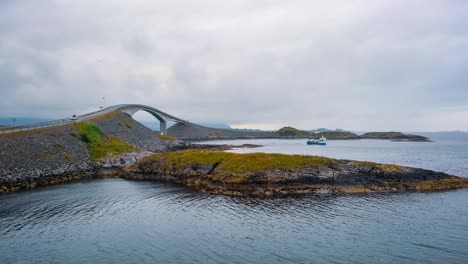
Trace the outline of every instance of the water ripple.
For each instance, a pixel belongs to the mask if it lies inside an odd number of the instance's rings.
[[[401,263],[465,263],[468,258],[468,223],[467,190],[441,193],[378,194],[337,196],[333,195],[316,195],[304,198],[262,199],[227,197],[191,192],[180,186],[167,184],[125,181],[118,179],[106,179],[41,189],[37,191],[0,196],[0,263],[174,263]]]

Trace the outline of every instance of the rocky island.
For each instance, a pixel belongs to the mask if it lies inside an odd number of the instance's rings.
[[[135,180],[168,181],[185,185],[195,190],[218,194],[259,197],[297,195],[318,192],[347,193],[354,192],[422,191],[434,191],[455,189],[468,187],[468,179],[428,170],[400,166],[348,160],[338,160],[324,157],[257,153],[249,154],[236,154],[223,151],[233,146],[203,146],[190,144],[170,136],[159,136],[125,114],[118,112],[113,112],[88,121],[55,127],[10,133],[0,135],[0,192],[9,192],[89,178],[109,176]],[[288,128],[277,133],[289,137],[294,129]],[[246,145],[243,147],[257,147],[254,145]]]
[[[191,123],[187,123],[183,124],[177,124],[170,128],[169,127],[168,133],[180,139],[197,141],[206,140],[229,139],[247,139],[270,138],[307,138],[323,136],[331,140],[341,140],[376,139],[380,139],[396,141],[419,142],[431,142],[428,138],[420,135],[406,134],[399,132],[368,132],[360,135],[347,131],[340,130],[330,131],[324,131],[317,133],[309,131],[303,130],[288,126],[282,128],[276,131],[258,131],[254,130],[250,131],[243,130],[210,128]]]
[[[385,139],[393,141],[399,141],[418,142],[431,142],[429,141],[431,140],[426,137],[418,135],[410,134],[404,134],[400,132],[368,132],[361,135],[360,134],[360,138],[365,139]]]
[[[312,156],[273,154],[260,153],[240,154],[208,150],[184,150],[154,154],[148,156],[131,166],[124,166],[120,171],[112,173],[126,179],[176,182],[190,187],[198,191],[238,196],[254,196],[261,197],[299,195],[319,192],[344,193],[390,192],[401,191],[433,191],[448,190],[468,187],[468,179],[448,175],[444,173],[415,168],[393,165],[346,160],[340,160],[322,157]]]

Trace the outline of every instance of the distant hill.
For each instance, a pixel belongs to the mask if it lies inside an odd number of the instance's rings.
[[[291,127],[287,126],[289,127],[283,127],[274,133],[281,137],[307,137],[311,135],[311,133],[303,130],[301,130]]]
[[[200,140],[223,139],[232,139],[265,138],[273,138],[274,134],[272,132],[260,131],[243,131],[232,129],[223,129],[211,128],[188,122],[184,124],[178,123],[168,129],[168,135],[174,136],[179,139],[192,140]]]
[[[327,131],[325,132],[315,133],[315,135],[320,136],[318,135],[323,136],[328,139],[358,139],[360,138],[359,135],[350,132],[344,131]]]
[[[349,131],[341,129],[338,128],[334,130],[326,128],[317,128],[319,129],[312,130],[308,130],[308,131],[313,133],[330,132],[349,132]]]
[[[361,135],[364,138],[383,138],[381,137],[390,138],[399,137],[404,135],[404,134],[400,132],[396,132],[390,131],[392,132],[368,132]]]
[[[330,140],[339,139],[345,140],[350,139],[386,139],[394,141],[407,141],[422,142],[429,141],[429,139],[423,136],[409,134],[405,134],[398,132],[373,132],[365,133],[361,136],[351,132],[345,131],[337,130],[314,133],[289,126],[284,127],[276,131],[243,130],[231,129],[219,129],[206,127],[191,123],[184,124],[176,124],[168,129],[168,134],[176,137],[180,139],[193,140],[221,139],[258,138],[316,138],[323,136]]]
[[[364,139],[389,139],[395,141],[411,141],[415,142],[420,141],[430,141],[428,138],[423,136],[411,134],[404,134],[400,132],[391,131],[389,132],[368,132],[361,135],[360,137]]]
[[[359,136],[353,133],[345,131],[341,131],[333,130],[325,131],[321,130],[322,132],[313,133],[313,132],[301,130],[291,127],[284,127],[274,133],[280,137],[292,137],[299,138],[318,137],[323,136],[327,138],[328,139],[359,139]]]
[[[268,130],[252,129],[246,129],[232,128],[232,130],[242,132],[273,132]]]

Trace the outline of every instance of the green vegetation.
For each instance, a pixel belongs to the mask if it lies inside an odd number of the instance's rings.
[[[227,157],[235,154],[230,153],[218,151],[200,150],[184,150],[180,151],[177,151],[161,153],[158,153],[144,159],[142,163],[150,163],[154,161],[160,161],[159,165],[160,165],[164,168],[169,168],[174,167],[179,169],[184,168],[192,164],[197,165],[212,165],[220,162]]]
[[[176,137],[167,135],[162,135],[158,133],[160,132],[156,132],[159,134],[159,138],[162,140],[173,142],[174,142],[178,139]]]
[[[90,156],[93,160],[97,160],[105,157],[108,153],[115,154],[120,154],[134,151],[137,149],[124,141],[115,137],[106,137],[104,133],[99,128],[94,125],[90,124],[86,122],[76,123],[75,125],[79,133],[81,140],[87,144]]]
[[[360,136],[363,138],[396,138],[401,137],[406,135],[404,133],[398,132],[390,131],[392,132],[371,132],[365,133]]]
[[[275,133],[281,137],[306,137],[311,135],[309,132],[301,130],[291,127],[284,127],[279,130]]]
[[[218,164],[216,171],[227,174],[239,174],[257,172],[272,169],[292,170],[305,167],[322,166],[329,166],[335,163],[335,160],[327,158],[314,156],[291,155],[275,154],[260,153],[238,154],[218,151],[202,150],[184,150],[178,151],[155,154],[145,159],[142,163],[149,163],[157,161],[159,166],[166,169],[173,168],[182,169],[191,165],[211,165]]]
[[[391,131],[393,132],[369,132],[364,134],[360,136],[361,138],[374,139],[388,139],[402,141],[428,141],[430,140],[426,137],[418,135],[408,134],[404,134],[400,132],[395,132]]]
[[[308,131],[301,130],[291,127],[284,127],[274,133],[280,137],[296,137],[300,138],[313,137],[317,137],[323,136],[327,138],[328,139],[357,139],[360,137],[359,136],[353,133],[344,131],[329,131],[317,133],[308,132]]]
[[[217,169],[225,173],[240,173],[238,174],[253,172],[275,169],[288,170],[293,170],[308,167],[314,167],[329,166],[336,162],[332,159],[315,156],[291,155],[278,154],[260,153],[250,153],[248,154],[234,154],[228,157],[219,165]]]
[[[451,178],[443,179],[435,181],[424,181],[408,186],[411,189],[422,191],[446,190],[462,188],[467,188],[468,186],[468,179],[464,178],[452,177]]]
[[[86,122],[76,123],[76,128],[78,129],[80,136],[81,140],[86,143],[89,144],[101,143],[103,140],[104,134],[99,128]]]

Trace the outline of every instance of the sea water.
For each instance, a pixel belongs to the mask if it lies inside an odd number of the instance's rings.
[[[394,193],[355,195],[314,195],[306,197],[268,199],[230,197],[193,192],[182,186],[161,183],[128,181],[120,179],[102,179],[42,188],[32,191],[0,195],[0,263],[239,263],[468,263],[468,190],[427,193]],[[304,140],[256,140],[244,142],[265,145],[261,148],[233,150],[239,152],[257,151],[320,155],[346,159],[368,160],[427,168],[468,177],[466,141],[442,140],[431,143],[403,143],[378,140],[348,141],[329,141],[327,146],[306,146]],[[219,142],[241,144],[245,141]]]

